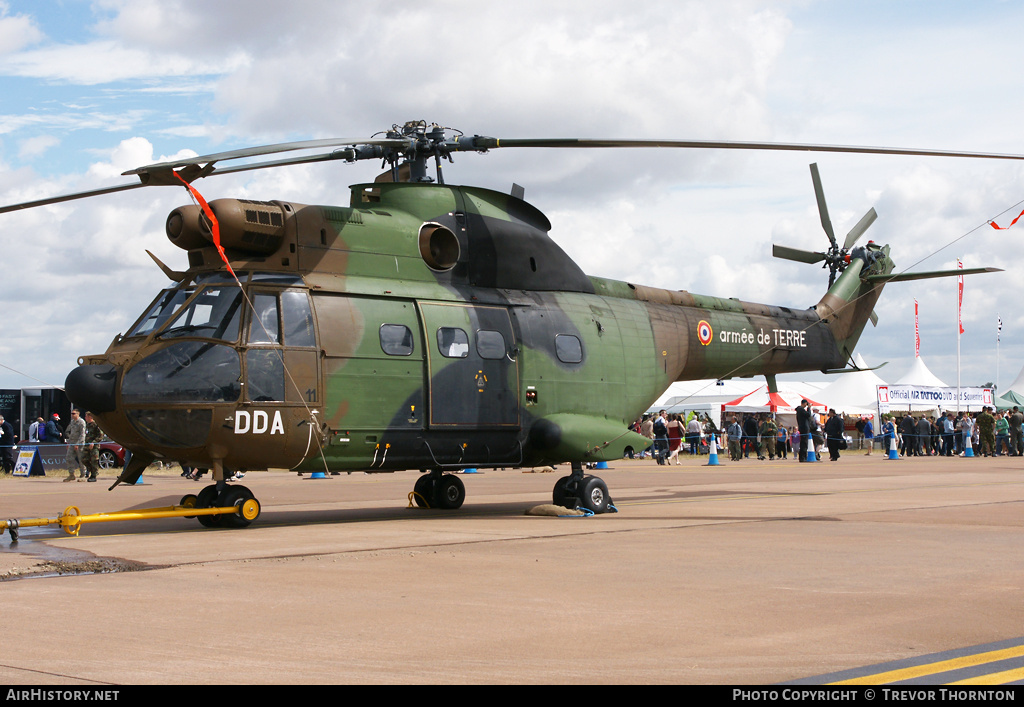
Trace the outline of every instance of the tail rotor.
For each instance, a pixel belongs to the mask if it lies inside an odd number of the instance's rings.
[[[811,264],[824,261],[823,268],[829,268],[829,288],[833,285],[838,273],[842,272],[850,261],[849,252],[878,216],[872,207],[848,233],[841,248],[836,239],[827,206],[817,164],[810,164],[810,169],[820,216],[822,227],[831,244],[828,250],[823,252],[810,251],[777,245],[773,245],[773,257]]]

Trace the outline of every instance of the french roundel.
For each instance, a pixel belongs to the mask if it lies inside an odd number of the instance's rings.
[[[698,324],[697,330],[698,338],[701,344],[706,346],[711,343],[713,336],[712,329],[709,323],[703,320],[701,320]]]

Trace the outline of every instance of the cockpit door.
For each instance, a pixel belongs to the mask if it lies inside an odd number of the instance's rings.
[[[253,290],[250,294],[252,309],[246,330],[245,371],[245,399],[251,403],[278,402],[300,404],[316,408],[320,403],[318,367],[319,359],[314,324],[307,293],[299,290],[267,291]]]

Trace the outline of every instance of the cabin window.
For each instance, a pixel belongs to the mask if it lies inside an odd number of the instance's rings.
[[[407,356],[413,353],[414,345],[413,336],[411,331],[408,327],[398,324],[382,324],[379,333],[381,349],[388,355],[401,356]]]
[[[492,330],[479,330],[477,333],[477,351],[481,358],[494,360],[504,358],[506,354],[506,345],[505,340],[501,332]]]
[[[555,338],[555,345],[557,358],[564,363],[579,363],[583,361],[582,344],[579,338],[574,335],[566,334],[558,334]]]
[[[437,331],[437,342],[440,353],[447,358],[467,358],[469,351],[469,347],[468,336],[465,331],[460,328],[444,327],[440,327]]]

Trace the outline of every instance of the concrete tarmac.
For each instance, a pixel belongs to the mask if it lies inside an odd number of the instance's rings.
[[[516,683],[776,683],[925,654],[1024,636],[1024,461],[1019,458],[915,458],[892,461],[851,451],[837,462],[745,461],[707,467],[705,457],[666,467],[642,460],[615,462],[602,475],[620,512],[583,519],[525,516],[526,509],[550,502],[552,486],[568,467],[553,474],[504,470],[464,476],[468,500],[459,512],[405,508],[417,473],[337,476],[318,481],[285,472],[250,473],[243,481],[263,503],[262,517],[244,530],[204,529],[195,520],[171,519],[84,525],[76,538],[55,527],[22,530],[19,544],[0,537],[3,655],[0,659],[0,681],[7,684]],[[54,517],[69,504],[86,513],[171,505],[204,485],[166,473],[145,475],[146,484],[107,491],[111,477],[94,484],[61,484],[60,477],[0,479],[0,518]],[[138,570],[59,576],[53,569],[104,567]]]

